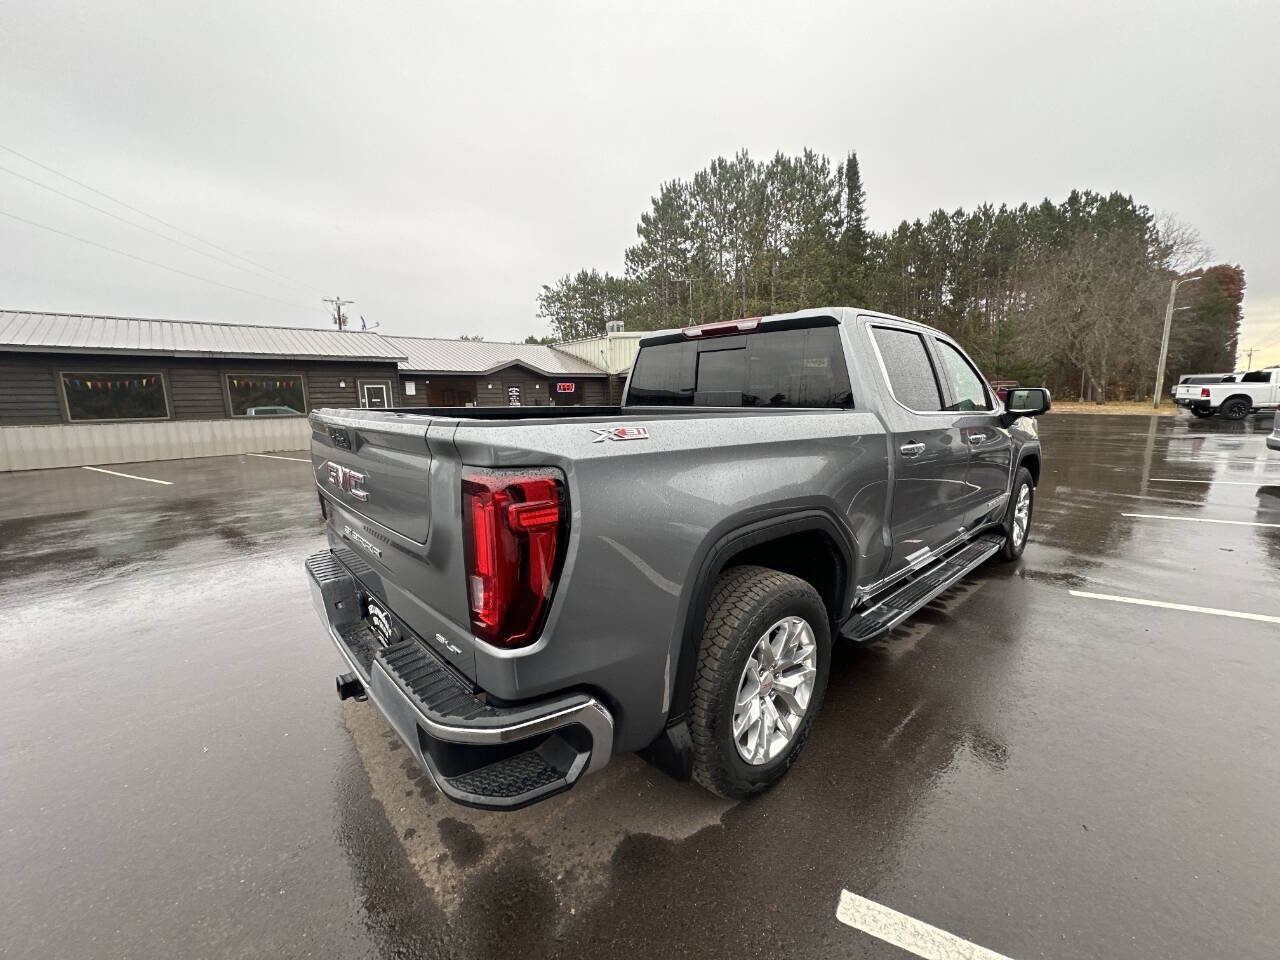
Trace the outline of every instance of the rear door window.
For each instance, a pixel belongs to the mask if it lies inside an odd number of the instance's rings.
[[[766,330],[702,341],[681,339],[642,346],[631,379],[627,402],[631,406],[672,405],[728,407],[851,408],[852,398],[838,327],[827,326],[784,330]]]
[[[941,411],[943,407],[939,383],[922,337],[913,331],[886,327],[874,327],[872,331],[883,363],[890,387],[896,400],[911,410],[923,412]]]

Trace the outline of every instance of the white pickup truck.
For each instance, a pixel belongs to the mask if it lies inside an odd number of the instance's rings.
[[[1193,415],[1206,419],[1220,413],[1226,419],[1241,420],[1257,410],[1274,410],[1280,406],[1280,366],[1233,375],[1229,382],[1215,383],[1180,383],[1175,390],[1175,401],[1177,405],[1188,408]]]

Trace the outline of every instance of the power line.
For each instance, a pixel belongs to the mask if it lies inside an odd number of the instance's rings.
[[[1267,350],[1276,345],[1280,345],[1280,339],[1275,339],[1264,344],[1256,348],[1259,351]]]
[[[38,167],[64,179],[80,187],[179,233],[286,281],[304,289],[317,290],[309,286],[242,255],[229,250],[151,214],[30,157],[0,142],[0,148]]]
[[[118,221],[134,227],[154,236],[162,238],[223,265],[246,272],[260,279],[276,282],[272,275],[240,265],[158,231],[46,184],[4,166],[0,164],[0,171],[4,172]]]
[[[146,264],[177,274],[227,289],[276,302],[298,309],[312,309],[296,302],[283,300],[273,296],[233,285],[192,273],[91,240],[0,210],[0,215],[36,228],[52,233]]]

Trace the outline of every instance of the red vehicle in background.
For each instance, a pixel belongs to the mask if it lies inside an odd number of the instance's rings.
[[[1002,403],[1007,402],[1008,391],[1016,388],[1020,386],[1019,382],[1015,380],[999,379],[993,379],[989,381],[989,385],[993,391],[997,394]]]

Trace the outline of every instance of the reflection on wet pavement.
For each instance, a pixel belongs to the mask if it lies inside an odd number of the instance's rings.
[[[240,457],[138,465],[137,472],[173,482],[168,488],[68,470],[8,476],[0,517],[0,656],[14,684],[0,706],[1,954],[14,956],[635,957],[902,957],[834,921],[835,898],[846,888],[1016,957],[1274,957],[1280,929],[1272,904],[1280,878],[1280,839],[1270,825],[1280,784],[1277,630],[1265,624],[1076,600],[1073,589],[1276,614],[1280,529],[1127,518],[1132,513],[1280,523],[1280,456],[1264,448],[1270,417],[1243,422],[1052,415],[1042,425],[1046,456],[1029,550],[1019,564],[981,568],[880,643],[837,649],[824,709],[800,761],[775,791],[741,804],[724,803],[627,755],[561,798],[509,815],[476,812],[441,800],[370,705],[332,697],[337,658],[313,616],[299,562],[321,542],[308,465]]]

